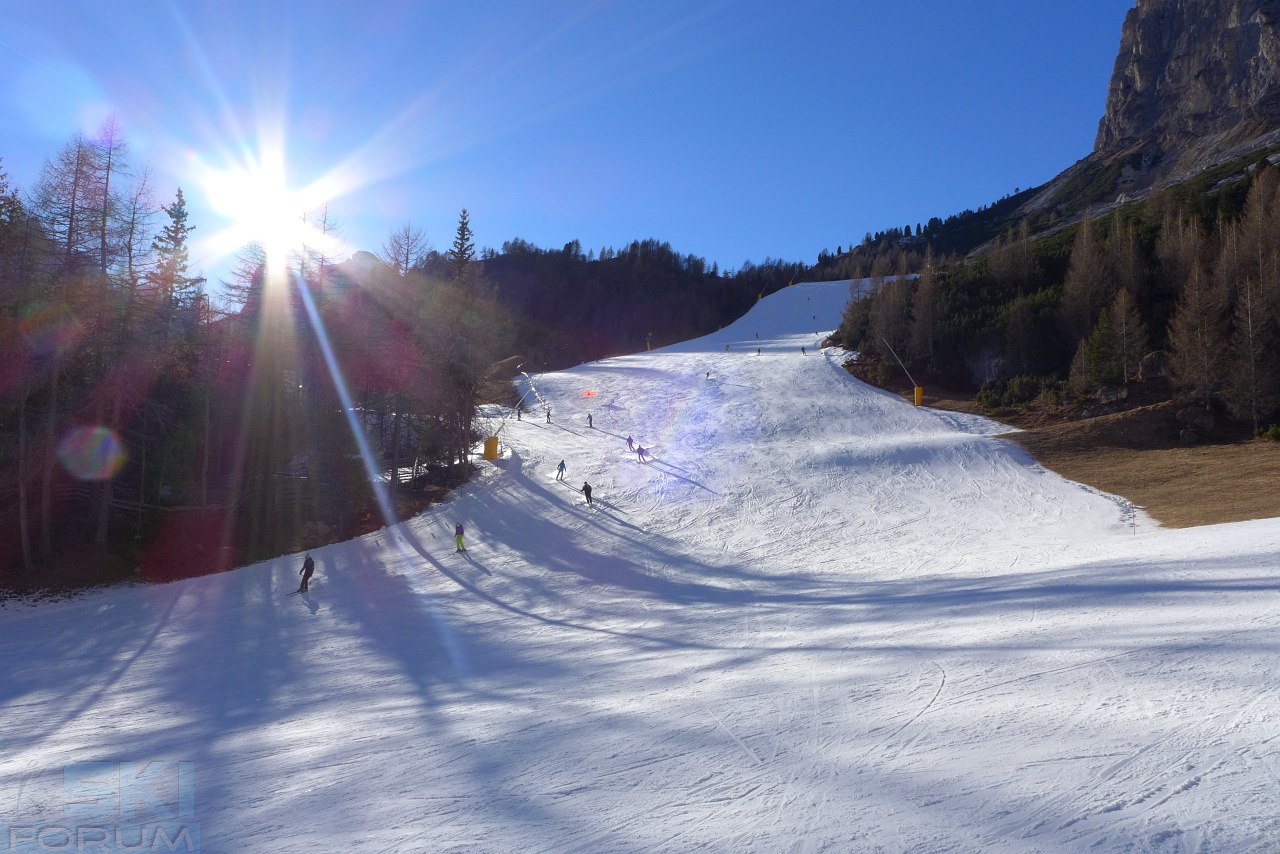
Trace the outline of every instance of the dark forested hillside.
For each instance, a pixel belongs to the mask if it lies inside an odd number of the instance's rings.
[[[1280,398],[1280,175],[1262,158],[1236,180],[1218,184],[1208,175],[1100,216],[1036,238],[1026,223],[998,239],[991,251],[969,259],[935,263],[930,254],[914,264],[921,276],[886,281],[877,294],[852,303],[834,340],[844,346],[889,359],[890,348],[909,363],[944,383],[983,385],[982,400],[1008,404],[1027,402],[1048,390],[1054,397],[1114,396],[1138,378],[1167,375],[1180,398],[1207,410],[1223,412],[1259,430],[1277,416]]]
[[[637,241],[619,249],[603,248],[598,256],[584,253],[576,240],[559,250],[544,250],[518,239],[504,243],[501,253],[490,253],[481,260],[482,274],[496,298],[515,318],[514,336],[510,347],[539,369],[559,368],[608,356],[663,345],[705,334],[739,317],[761,296],[784,286],[804,272],[804,266],[768,261],[761,265],[748,264],[728,277],[699,257],[676,253],[669,244],[653,240]]]

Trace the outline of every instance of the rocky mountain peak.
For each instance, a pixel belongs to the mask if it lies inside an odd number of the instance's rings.
[[[1151,160],[1167,159],[1165,175],[1194,172],[1216,156],[1280,128],[1280,0],[1139,0],[1124,21],[1121,42],[1093,155],[1105,159],[1142,152]]]

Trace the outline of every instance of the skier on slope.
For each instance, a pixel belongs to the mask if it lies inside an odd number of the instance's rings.
[[[629,451],[634,451],[635,449],[634,443],[632,437],[628,436],[626,441],[628,446]]]
[[[646,449],[641,446],[636,446],[636,452],[638,457],[638,461],[642,463],[645,461]]]
[[[546,423],[552,423],[551,414],[551,409],[547,407],[546,412]]]
[[[592,486],[588,482],[584,482],[582,489],[588,506],[592,506]]]
[[[588,427],[591,428],[593,427],[593,419],[592,414],[588,413],[587,415]]]
[[[807,355],[806,349],[803,345],[801,348],[802,354],[803,355]]]
[[[314,572],[314,561],[308,552],[304,559],[303,566],[299,573],[302,577],[301,583],[298,592],[303,594],[309,590],[309,581]]]
[[[557,473],[556,480],[563,480],[566,470],[566,464],[564,460],[561,460],[557,467]]]
[[[461,553],[467,551],[464,544],[464,527],[460,520],[457,519],[455,529],[456,553]]]

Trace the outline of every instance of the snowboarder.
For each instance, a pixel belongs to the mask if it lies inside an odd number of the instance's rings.
[[[593,428],[593,419],[592,414],[588,413],[587,418],[589,428]]]
[[[546,423],[552,423],[551,414],[551,409],[547,407],[546,412]]]
[[[460,520],[457,519],[455,529],[456,553],[461,553],[467,551],[464,545],[464,527]]]
[[[759,334],[757,331],[755,334],[756,339],[758,340],[759,338]]]
[[[710,378],[710,374],[709,370],[706,374],[706,379],[709,380]]]
[[[566,470],[566,465],[564,460],[561,460],[557,468],[557,473],[556,480],[563,480]]]
[[[726,344],[725,347],[725,351],[728,352],[730,348],[728,344]]]
[[[592,506],[592,487],[588,482],[584,482],[582,490],[585,496],[587,505]]]
[[[639,462],[643,463],[645,461],[646,451],[642,446],[637,446],[636,451],[638,458]]]
[[[309,581],[314,572],[314,561],[309,553],[305,556],[302,568],[299,573],[302,577],[300,587],[297,592],[304,593],[309,590]]]
[[[757,355],[762,355],[761,350],[760,348],[757,348]]]
[[[801,348],[802,354],[803,355],[807,355],[806,349],[803,345]]]
[[[517,421],[522,421],[521,417],[523,408],[522,405],[518,405],[517,410]]]
[[[634,443],[632,437],[628,436],[626,441],[628,446],[629,451],[634,451],[635,449]]]

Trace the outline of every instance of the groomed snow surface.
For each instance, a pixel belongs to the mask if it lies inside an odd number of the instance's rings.
[[[9,823],[0,851],[57,847],[61,835],[23,843],[37,829],[186,818],[206,852],[1007,852],[1280,850],[1279,519],[1168,532],[1124,502],[1046,473],[985,420],[918,408],[853,380],[818,342],[838,321],[850,283],[799,284],[767,298],[736,324],[698,341],[531,378],[532,390],[554,410],[550,425],[538,406],[500,431],[506,454],[446,504],[393,529],[313,551],[318,568],[313,592],[296,596],[300,555],[171,585],[106,590],[61,603],[0,608],[0,823]],[[87,792],[105,794],[96,819],[77,816]],[[454,520],[467,526],[467,555],[454,553]],[[646,464],[626,449],[627,436],[653,452]],[[594,509],[578,490],[593,484]]]

